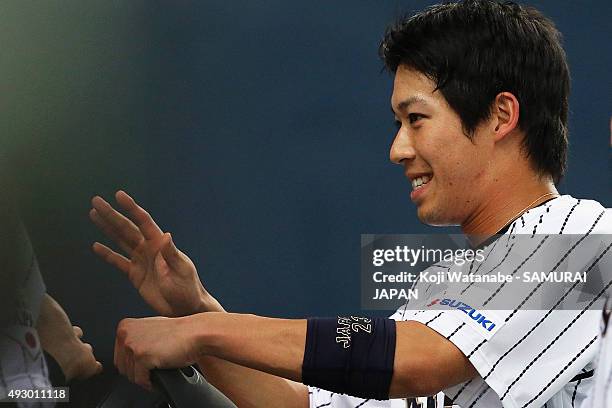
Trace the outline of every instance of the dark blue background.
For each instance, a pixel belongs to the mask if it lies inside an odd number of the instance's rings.
[[[102,359],[111,362],[115,326],[122,317],[152,315],[123,275],[95,258],[88,246],[101,236],[88,221],[89,200],[95,193],[110,198],[119,187],[131,192],[174,237],[178,245],[192,257],[207,288],[231,311],[290,317],[359,311],[359,234],[439,232],[418,222],[409,195],[410,188],[400,168],[388,162],[388,149],[395,132],[389,107],[392,78],[382,72],[376,49],[386,25],[403,12],[420,9],[431,2],[338,2],[162,1],[49,3],[3,2],[0,30],[3,39],[1,115],[5,144],[12,153],[21,206],[50,292],[65,306],[75,324],[80,324]],[[570,163],[561,192],[598,200],[608,207],[612,204],[609,118],[612,112],[610,3],[606,1],[580,2],[551,0],[534,3],[556,22],[563,34],[572,74]]]

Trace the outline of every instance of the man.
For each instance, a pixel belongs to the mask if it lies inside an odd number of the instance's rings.
[[[101,372],[103,366],[95,358],[91,345],[82,341],[83,331],[77,326],[73,326],[61,305],[47,293],[29,237],[16,211],[9,201],[7,183],[2,182],[3,192],[0,196],[0,256],[0,283],[0,301],[3,305],[0,309],[0,400],[18,401],[7,396],[11,390],[22,390],[47,389],[52,385],[63,385],[74,380],[83,380]],[[43,406],[41,401],[30,403],[19,401],[20,406]],[[50,375],[48,364],[53,366],[56,377]]]
[[[211,383],[228,395],[238,406],[337,407],[395,406],[406,402],[374,400],[433,395],[443,390],[461,407],[534,407],[538,406],[561,407],[585,392],[571,381],[593,360],[597,314],[590,311],[510,311],[500,315],[499,326],[491,336],[452,310],[399,311],[389,319],[355,318],[288,320],[225,313],[219,302],[204,289],[189,258],[177,249],[172,240],[133,199],[121,191],[116,194],[117,203],[128,213],[126,218],[100,197],[93,198],[90,216],[94,223],[127,253],[128,258],[97,242],[93,251],[124,272],[146,301],[164,317],[123,320],[118,326],[114,362],[129,379],[150,389],[149,369],[198,363]],[[567,110],[569,75],[558,33],[552,23],[535,10],[489,1],[469,1],[433,7],[388,30],[381,46],[381,56],[395,76],[391,105],[399,127],[390,151],[391,160],[402,166],[413,187],[411,199],[417,206],[419,220],[431,225],[458,225],[479,244],[496,233],[534,234],[582,234],[611,232],[611,215],[597,202],[558,195],[555,186],[564,173],[567,144]],[[338,347],[335,335],[343,324],[350,326],[346,351]]]
[[[606,301],[601,314],[600,329],[600,340],[599,349],[595,361],[596,371],[593,377],[593,384],[588,396],[581,408],[591,408],[608,406],[612,406],[612,339],[610,327],[610,315],[612,311],[612,301],[610,298],[610,293],[607,292]],[[610,129],[610,153],[612,153],[612,116],[609,123]],[[612,166],[612,160],[609,164]]]

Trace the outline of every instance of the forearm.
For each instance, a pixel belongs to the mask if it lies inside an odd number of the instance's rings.
[[[309,404],[307,387],[300,383],[236,364],[213,356],[202,356],[197,361],[206,379],[234,402],[239,407],[263,407],[278,406],[281,400],[284,408],[307,408]],[[224,311],[220,304],[216,303],[218,307],[210,307],[215,304],[209,300],[207,310],[212,311]],[[225,314],[229,318],[235,315]]]
[[[197,361],[207,380],[233,401],[237,406],[249,408],[264,407],[307,408],[309,404],[308,389],[303,384],[245,367],[211,356],[204,356]]]
[[[251,315],[246,315],[227,313],[205,313],[194,316],[197,320],[194,327],[198,351],[203,355],[212,356],[240,365],[295,381],[301,381],[301,371],[304,353],[306,333],[306,320],[292,320],[267,318]]]
[[[79,359],[83,356],[77,351],[81,350],[82,344],[76,335],[70,320],[60,304],[55,301],[50,295],[45,294],[41,303],[39,318],[36,325],[42,348],[54,358],[60,366],[67,381],[79,376],[95,374],[93,366],[83,372],[83,362]]]
[[[61,356],[62,352],[66,347],[66,343],[76,338],[73,329],[72,325],[67,315],[60,305],[49,295],[45,294],[40,307],[40,312],[36,327],[43,349],[53,356],[57,361]]]

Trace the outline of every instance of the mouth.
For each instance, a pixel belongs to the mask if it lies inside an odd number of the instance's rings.
[[[413,191],[424,188],[425,185],[430,182],[434,175],[431,174],[427,175],[419,176],[411,181]]]
[[[424,174],[411,179],[412,191],[410,197],[413,202],[417,202],[422,195],[427,191],[429,184],[433,178],[433,174]]]

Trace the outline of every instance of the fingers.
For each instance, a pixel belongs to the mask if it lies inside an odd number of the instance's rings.
[[[82,329],[78,326],[73,326],[73,330],[77,338],[81,339],[83,335],[83,333]]]
[[[114,364],[117,368],[120,373],[123,374],[125,373],[124,364],[124,352],[119,340],[120,334],[119,330],[118,329],[117,335],[115,339],[114,352]]]
[[[93,353],[93,349],[89,343],[83,343],[90,351],[91,355],[91,359],[87,365],[87,369],[85,369],[80,377],[81,379],[85,380],[101,373],[104,371],[104,367],[101,362],[97,360]]]
[[[89,213],[89,218],[103,233],[105,235],[119,245],[120,248],[128,254],[131,254],[134,248],[128,244],[119,234],[115,232],[115,229],[111,226],[109,222],[104,219],[98,212],[95,208],[92,208]]]
[[[96,241],[92,246],[94,253],[107,262],[127,274],[129,274],[130,267],[131,263],[128,259],[112,250],[106,246]]]
[[[102,364],[98,361],[96,359],[92,345],[81,340],[83,333],[82,329],[77,326],[72,326],[75,335],[78,339],[69,349],[70,356],[61,367],[64,373],[67,382],[74,380],[85,380],[102,372],[103,368]]]
[[[162,233],[161,229],[158,226],[148,212],[138,205],[133,198],[123,191],[120,190],[116,193],[115,197],[120,206],[127,211],[130,219],[138,226],[144,237],[148,240],[159,238]]]
[[[143,235],[135,224],[128,218],[114,209],[111,205],[99,196],[95,196],[92,200],[91,203],[96,212],[101,217],[97,220],[101,220],[106,223],[106,227],[102,229],[106,234],[110,234],[110,238],[118,241],[118,243],[124,242],[130,249],[135,248],[141,241],[143,239]]]
[[[127,376],[129,380],[151,391],[153,390],[152,384],[150,380],[149,369],[145,366],[136,361],[135,354],[133,347],[128,340],[128,333],[126,319],[118,324],[115,342],[114,362],[121,374]]]
[[[94,360],[93,364],[89,366],[89,371],[84,374],[81,378],[82,379],[87,379],[102,373],[103,371],[103,366],[99,361],[95,360]]]
[[[170,233],[165,233],[163,239],[164,240],[161,248],[161,252],[163,257],[166,262],[171,268],[176,270],[180,270],[182,259],[180,255],[180,252],[175,245],[173,241]]]
[[[134,361],[134,353],[127,347],[126,346],[124,353],[124,357],[123,357],[125,360],[123,365],[125,372],[122,374],[126,375],[131,382],[135,382],[134,367],[135,362]]]
[[[93,347],[88,343],[83,343],[83,345],[89,353],[90,359],[87,364],[87,368],[84,371],[80,377],[82,379],[86,379],[99,374],[103,371],[103,367],[102,363],[96,360],[94,354]]]
[[[134,368],[134,382],[140,385],[149,391],[153,391],[153,387],[150,378],[150,371],[141,365],[137,363]]]

